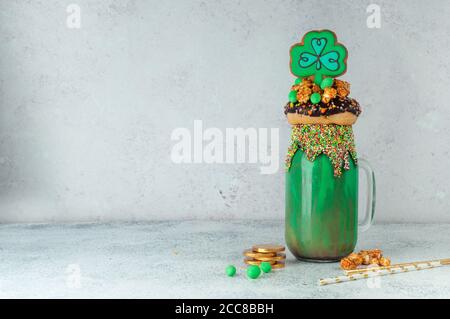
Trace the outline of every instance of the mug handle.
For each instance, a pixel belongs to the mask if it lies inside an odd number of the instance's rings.
[[[367,196],[366,203],[365,216],[361,224],[359,224],[359,231],[363,232],[369,229],[372,223],[374,216],[375,212],[376,190],[375,177],[374,172],[370,165],[368,161],[364,159],[358,159],[358,166],[365,172],[367,184]]]

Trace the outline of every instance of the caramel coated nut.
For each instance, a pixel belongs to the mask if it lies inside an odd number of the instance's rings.
[[[373,258],[370,263],[370,264],[375,265],[379,265],[380,263],[379,259],[375,258]]]
[[[371,250],[362,250],[358,253],[353,253],[341,260],[341,268],[345,270],[355,270],[358,266],[362,265],[377,266],[381,266],[385,267],[390,265],[391,263],[390,259],[386,257],[383,257],[382,251],[379,249],[375,249]]]
[[[361,263],[364,265],[369,265],[371,260],[370,256],[367,254],[363,254],[365,255],[362,255],[363,262]]]
[[[382,266],[386,267],[389,266],[390,266],[391,262],[389,258],[385,257],[381,257],[379,261],[379,265]]]
[[[362,258],[359,254],[353,253],[351,254],[347,257],[350,261],[352,261],[356,266],[360,266],[363,262],[363,259]]]
[[[341,268],[345,270],[353,270],[357,268],[356,264],[353,262],[348,258],[345,258],[341,260],[340,263]]]

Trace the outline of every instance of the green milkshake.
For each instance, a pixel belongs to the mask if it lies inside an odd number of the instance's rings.
[[[330,30],[310,31],[303,37],[302,42],[291,47],[291,72],[298,77],[291,89],[285,111],[288,121],[292,126],[291,141],[286,161],[286,207],[285,234],[287,246],[296,258],[304,260],[319,261],[336,261],[350,254],[355,249],[358,227],[358,186],[359,169],[363,168],[367,178],[368,201],[364,223],[366,229],[373,218],[375,184],[373,172],[365,161],[358,162],[352,127],[361,112],[359,103],[348,96],[350,92],[350,83],[334,78],[344,73],[346,69],[347,51],[343,45],[337,42],[336,37]]]

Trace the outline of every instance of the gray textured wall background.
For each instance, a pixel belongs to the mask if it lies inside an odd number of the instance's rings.
[[[282,167],[275,175],[261,175],[256,164],[216,165],[181,165],[170,162],[171,132],[176,127],[192,128],[194,119],[201,119],[206,127],[280,127],[280,162],[282,166],[290,129],[283,116],[283,107],[293,78],[288,71],[289,47],[310,29],[327,28],[334,30],[350,52],[348,71],[344,78],[352,83],[352,96],[360,101],[364,112],[355,127],[359,154],[371,161],[377,175],[378,189],[377,220],[384,222],[450,222],[449,123],[450,19],[449,1],[254,1],[201,1],[197,0],[147,1],[20,1],[0,0],[0,222],[20,221],[129,220],[179,218],[282,218],[284,213],[284,179]],[[81,6],[81,29],[67,29],[66,24],[66,6],[72,2]],[[381,29],[368,29],[366,7],[372,2],[381,6]]]

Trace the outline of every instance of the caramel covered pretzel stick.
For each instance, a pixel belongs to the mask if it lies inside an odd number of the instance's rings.
[[[426,269],[434,268],[446,265],[450,265],[450,259],[441,259],[439,260],[419,262],[413,262],[406,265],[395,265],[388,267],[382,267],[386,269],[382,269],[369,271],[362,273],[349,274],[331,278],[320,279],[319,284],[320,286],[363,279],[379,276],[389,275],[393,274]]]

